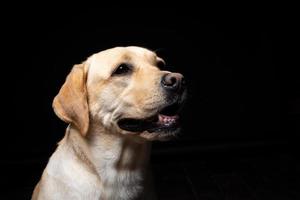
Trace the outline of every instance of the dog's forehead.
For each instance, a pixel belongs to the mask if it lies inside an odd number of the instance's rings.
[[[91,75],[95,74],[96,75],[100,75],[104,77],[109,76],[113,67],[123,62],[144,63],[148,63],[154,65],[157,61],[159,59],[155,53],[145,48],[133,46],[128,46],[130,47],[117,47],[99,52],[99,53],[94,54],[88,58],[87,62],[89,65],[89,74]]]
[[[152,51],[149,50],[145,48],[133,46],[128,46],[130,47],[117,47],[102,51],[93,55],[92,58],[93,60],[97,62],[110,61],[116,60],[117,61],[121,59],[141,60],[152,62],[154,60],[156,60],[156,54]]]
[[[126,50],[124,51],[128,51],[129,54],[129,52],[135,56],[146,59],[156,59],[156,54],[152,51],[145,48],[133,46],[130,46],[125,48]]]

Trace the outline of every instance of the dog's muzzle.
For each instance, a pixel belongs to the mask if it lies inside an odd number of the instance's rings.
[[[150,117],[142,119],[126,118],[120,119],[117,123],[119,127],[123,130],[131,132],[142,132],[146,131],[150,132],[157,132],[168,133],[176,131],[180,127],[180,123],[179,113],[183,106],[185,99],[185,93],[186,89],[183,75],[176,73],[167,73],[162,76],[161,81],[161,86],[163,89],[165,97],[165,101],[164,106],[159,106],[161,107],[156,114]]]

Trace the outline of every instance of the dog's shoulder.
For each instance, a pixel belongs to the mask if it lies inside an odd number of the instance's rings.
[[[41,179],[39,183],[36,187],[32,198],[33,200],[37,199],[41,199],[41,196],[52,196],[53,194],[60,195],[59,199],[75,199],[89,199],[91,198],[84,195],[88,194],[92,194],[96,197],[100,197],[101,190],[98,189],[101,188],[101,183],[97,175],[92,167],[88,163],[88,157],[84,151],[81,147],[81,143],[77,140],[76,145],[72,143],[72,139],[71,141],[67,134],[59,143],[57,148],[50,158],[48,163],[44,171]],[[82,191],[86,191],[83,195]]]

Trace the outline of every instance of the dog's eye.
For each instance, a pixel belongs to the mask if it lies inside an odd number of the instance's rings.
[[[132,67],[130,64],[126,63],[123,63],[119,65],[113,73],[113,75],[117,75],[126,74],[130,72]]]

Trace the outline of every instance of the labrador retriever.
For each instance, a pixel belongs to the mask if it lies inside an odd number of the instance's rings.
[[[175,136],[180,130],[179,118],[178,114],[185,100],[186,92],[183,75],[176,73],[163,70],[164,60],[160,58],[153,52],[144,48],[131,46],[129,47],[117,47],[94,54],[81,64],[74,65],[65,82],[53,102],[53,109],[58,117],[69,124],[64,137],[51,157],[32,195],[32,200],[113,200],[154,199],[150,178],[147,168],[152,140],[167,140]]]

